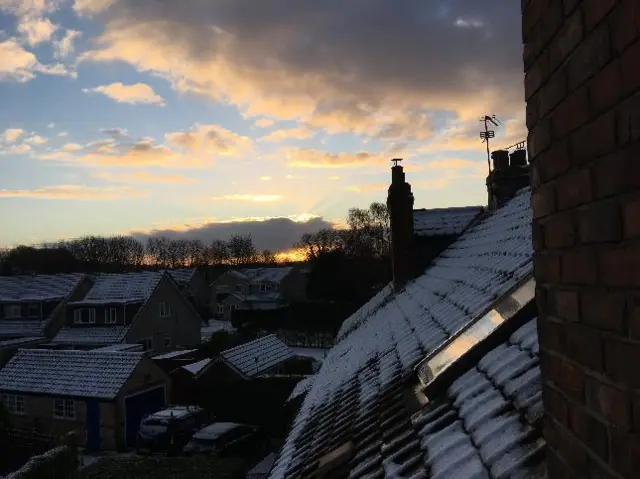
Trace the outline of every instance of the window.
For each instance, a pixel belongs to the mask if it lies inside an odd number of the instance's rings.
[[[218,303],[217,308],[217,312],[220,314],[224,314],[224,304],[222,303]]]
[[[28,306],[28,317],[31,318],[38,318],[40,315],[40,305],[37,303],[29,303]]]
[[[5,405],[7,409],[10,413],[17,414],[24,414],[25,411],[24,406],[24,396],[18,395],[1,395],[0,399]]]
[[[54,412],[53,414],[55,418],[66,419],[75,419],[75,401],[71,399],[54,399]]]
[[[116,324],[117,322],[117,309],[115,308],[109,308],[105,310],[105,323],[108,324]]]
[[[74,311],[74,324],[95,324],[95,308],[79,308]]]
[[[153,349],[153,339],[151,338],[146,338],[139,340],[137,343],[142,345],[144,351],[154,350]]]
[[[21,305],[17,304],[9,304],[3,306],[4,316],[6,318],[20,318],[22,315],[21,309]]]
[[[260,287],[260,291],[263,292],[267,291],[267,284],[260,284],[259,287]]]
[[[237,285],[235,286],[235,290],[237,293],[241,293],[242,291],[242,285]]]
[[[164,339],[164,345],[165,349],[171,348],[171,337],[169,336],[165,336]]]
[[[162,317],[166,317],[170,316],[170,305],[164,301],[159,303],[159,316]]]
[[[229,307],[229,311],[236,311],[238,309],[238,305],[234,304],[230,304]]]

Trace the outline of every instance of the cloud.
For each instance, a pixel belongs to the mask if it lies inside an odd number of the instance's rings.
[[[138,83],[130,85],[125,85],[119,81],[108,85],[104,85],[91,88],[83,88],[82,92],[89,93],[95,92],[103,94],[119,103],[136,104],[152,104],[160,106],[165,106],[166,102],[160,95],[156,94],[152,87],[143,83]]]
[[[104,133],[109,136],[116,139],[128,136],[128,130],[124,128],[109,128],[107,129],[101,129],[100,132]]]
[[[68,29],[61,38],[53,42],[54,52],[55,58],[64,58],[70,56],[74,51],[74,41],[82,35],[82,32],[76,30]]]
[[[270,176],[262,176],[258,179],[260,179],[260,181],[271,181],[272,179],[272,177]]]
[[[33,148],[29,145],[24,143],[23,144],[15,145],[10,146],[7,150],[4,150],[9,154],[24,154],[29,152]]]
[[[93,177],[107,181],[115,182],[136,183],[192,183],[197,181],[197,179],[177,174],[154,174],[144,171],[136,171],[134,172],[117,174],[106,172],[99,172],[92,175]]]
[[[204,167],[212,164],[210,158],[194,155],[183,155],[163,145],[157,145],[144,141],[120,144],[111,139],[91,143],[86,146],[92,151],[78,158],[80,162],[90,165],[105,167],[127,167],[132,168],[144,166],[152,166],[172,168],[197,167]]]
[[[211,200],[218,201],[231,201],[254,202],[275,202],[280,200],[283,198],[282,195],[272,194],[259,195],[249,194],[230,194],[228,195],[210,197]]]
[[[290,139],[296,139],[300,140],[309,138],[314,135],[314,132],[306,128],[302,127],[297,127],[299,128],[282,129],[274,131],[270,133],[259,138],[261,141],[274,142],[279,142]]]
[[[68,136],[68,131],[62,131],[57,134],[58,137],[64,137]]]
[[[10,144],[15,142],[21,136],[25,133],[23,129],[19,128],[8,128],[2,133],[1,137],[4,143]]]
[[[80,150],[84,148],[83,146],[77,143],[67,143],[63,145],[62,150],[66,152],[72,152]]]
[[[387,183],[373,183],[371,184],[354,185],[346,187],[345,186],[345,190],[354,192],[359,193],[371,192],[386,191],[390,185]]]
[[[69,152],[63,151],[49,151],[51,152],[41,153],[37,154],[37,158],[42,160],[65,161],[63,160],[70,161],[73,159]]]
[[[14,39],[8,39],[0,42],[0,57],[2,60],[0,63],[0,81],[5,80],[15,81],[23,83],[35,78],[36,73],[41,73],[53,75],[66,75],[76,77],[76,72],[69,70],[66,66],[59,64],[53,64],[47,65],[41,64],[33,53],[26,50]]]
[[[253,146],[252,140],[248,137],[237,134],[223,127],[213,124],[197,124],[188,130],[171,132],[165,134],[165,140],[169,145],[180,148],[186,151],[197,153],[215,154],[223,156],[238,156],[251,150]]]
[[[255,121],[255,125],[260,128],[267,128],[275,124],[275,121],[269,118],[262,118]]]
[[[269,249],[273,251],[281,251],[290,249],[294,243],[298,242],[303,234],[315,232],[321,229],[331,227],[332,223],[316,216],[310,215],[298,215],[298,216],[267,218],[240,218],[224,221],[214,219],[196,220],[191,222],[159,227],[146,231],[135,231],[131,234],[144,241],[150,237],[161,237],[188,239],[198,239],[207,244],[216,239],[227,240],[232,234],[251,235],[253,242],[258,250]]]
[[[265,116],[279,120],[296,119],[303,126],[326,129],[330,132],[353,132],[393,141],[429,139],[434,133],[433,114],[448,112],[463,120],[470,120],[488,111],[506,119],[524,109],[521,58],[520,5],[499,0],[434,2],[381,0],[344,2],[333,0],[320,2],[277,0],[257,4],[252,0],[186,0],[182,2],[166,2],[161,9],[151,0],[120,0],[105,12],[106,27],[92,50],[83,55],[83,61],[125,61],[140,71],[150,72],[166,78],[177,91],[194,93],[235,105],[247,116]]]
[[[48,124],[47,127],[48,128],[53,128],[57,125],[53,122],[52,122]]]
[[[41,145],[47,143],[48,139],[36,134],[35,134],[24,140],[24,141],[33,145]]]
[[[142,192],[129,188],[108,186],[110,187],[95,187],[79,185],[58,185],[32,189],[18,189],[12,190],[4,189],[0,189],[0,198],[22,198],[45,199],[84,200],[110,200],[124,197],[141,196]]]
[[[332,181],[339,181],[341,178],[342,177],[337,175],[333,175],[326,178]]]
[[[379,155],[367,152],[349,153],[334,153],[324,152],[314,149],[288,149],[283,153],[288,162],[289,166],[300,168],[333,168],[350,167],[376,164],[384,161],[385,159]]]
[[[117,2],[117,0],[74,0],[73,8],[75,12],[79,15],[91,16],[99,13],[109,8],[113,4]]]
[[[25,16],[18,21],[16,30],[28,45],[34,46],[50,40],[58,27],[55,25],[47,18],[32,16]]]

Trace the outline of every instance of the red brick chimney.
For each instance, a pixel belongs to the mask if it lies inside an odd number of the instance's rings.
[[[410,184],[405,181],[405,175],[403,169],[399,164],[402,159],[393,159],[394,165],[392,169],[392,181],[388,191],[387,205],[389,210],[390,220],[392,265],[394,286],[396,290],[400,290],[408,281],[414,278],[417,267],[414,252],[413,210],[414,200]]]
[[[640,478],[640,78],[640,3],[636,0],[523,0],[523,33],[529,157],[531,165],[535,281],[537,285],[538,323],[549,478],[615,477]]]

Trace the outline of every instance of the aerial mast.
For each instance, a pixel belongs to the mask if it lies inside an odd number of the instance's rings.
[[[480,137],[486,144],[488,171],[489,177],[491,173],[491,155],[489,141],[490,139],[495,137],[495,130],[489,130],[489,123],[493,124],[496,128],[498,126],[499,122],[495,114],[491,116],[485,115],[479,121],[484,123],[484,131],[480,131]],[[488,183],[489,195],[493,199],[492,182],[490,177]]]

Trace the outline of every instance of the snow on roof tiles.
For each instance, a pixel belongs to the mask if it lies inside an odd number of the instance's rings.
[[[296,356],[294,351],[279,339],[275,335],[271,334],[227,350],[220,353],[220,357],[227,363],[247,377],[256,377],[268,371],[274,367]]]
[[[435,260],[423,275],[412,281],[400,293],[373,298],[365,308],[370,312],[362,311],[348,319],[348,327],[341,328],[340,340],[329,352],[308,393],[272,472],[272,478],[303,477],[321,456],[342,445],[350,435],[355,435],[356,454],[352,461],[352,477],[361,477],[360,470],[367,470],[366,457],[369,444],[379,451],[382,438],[370,435],[386,420],[402,421],[398,409],[402,404],[403,381],[412,376],[415,365],[477,316],[483,314],[490,305],[532,273],[530,190],[526,188],[504,206],[469,229]],[[380,474],[382,466],[378,460],[372,467]],[[367,434],[373,438],[371,443],[366,443]]]
[[[162,270],[167,272],[178,285],[182,286],[190,282],[197,270],[196,268],[181,268],[179,269],[172,269]]]
[[[152,271],[150,272],[129,273],[121,274],[103,274],[96,277],[95,283],[83,300],[76,303],[85,303],[92,302],[96,303],[109,302],[132,302],[143,301],[147,300],[165,273]]]
[[[202,371],[212,360],[211,358],[207,358],[196,362],[182,366],[183,368],[189,372],[194,375],[196,375]]]
[[[178,357],[193,353],[197,351],[197,349],[191,349],[187,350],[180,350],[168,352],[160,355],[154,356],[151,358],[155,360],[168,359],[169,359]]]
[[[260,268],[250,268],[235,270],[231,270],[231,272],[252,283],[279,283],[294,269],[291,267],[274,267],[270,268],[262,267]]]
[[[70,327],[66,326],[61,328],[51,343],[54,344],[93,345],[107,345],[120,343],[124,340],[130,326],[110,326],[102,327],[98,326],[76,327]]]
[[[301,380],[296,384],[286,402],[289,402],[303,394],[304,394],[310,389],[313,384],[315,378],[313,375],[305,378]]]
[[[40,336],[44,335],[44,330],[46,323],[46,321],[23,319],[25,320],[0,320],[0,338],[24,337],[27,336]]]
[[[117,351],[121,351],[142,352],[143,348],[141,344],[134,344],[125,343],[123,344],[111,344],[94,349],[92,351],[110,351],[114,352]]]
[[[14,347],[22,345],[27,345],[31,343],[35,343],[47,340],[45,337],[19,337],[21,338],[16,338],[5,340],[0,341],[0,348],[10,347]]]
[[[117,352],[62,350],[20,349],[0,372],[0,390],[6,391],[64,396],[97,398],[110,400],[114,398],[134,370],[144,354],[135,352]]]
[[[471,206],[467,207],[457,207],[413,210],[414,234],[420,236],[457,235],[462,233],[483,210],[482,206]]]
[[[60,300],[66,298],[76,287],[85,276],[76,272],[71,274],[38,275],[0,276],[0,301],[30,301],[53,300]]]

